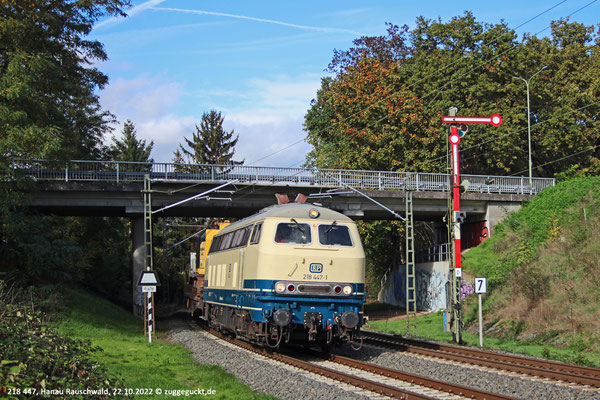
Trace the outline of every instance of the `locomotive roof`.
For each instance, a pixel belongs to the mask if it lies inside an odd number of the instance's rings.
[[[236,222],[223,229],[222,232],[226,232],[239,226],[244,225],[253,221],[268,218],[293,218],[298,219],[303,218],[309,218],[309,212],[311,209],[315,209],[319,211],[319,217],[314,220],[330,220],[352,222],[352,219],[341,213],[327,208],[308,203],[289,203],[282,205],[273,205],[260,210],[259,212]]]

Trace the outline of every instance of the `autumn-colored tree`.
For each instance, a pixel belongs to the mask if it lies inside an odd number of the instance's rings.
[[[314,100],[305,120],[305,127],[308,132],[308,141],[314,148],[309,157],[310,162],[317,167],[382,170],[402,170],[417,171],[430,170],[432,166],[425,163],[431,154],[442,155],[438,131],[430,122],[423,118],[422,102],[399,80],[398,66],[369,58],[358,59],[357,66],[350,66],[335,80],[324,78],[318,99]]]
[[[307,158],[308,166],[380,170],[446,172],[446,151],[448,130],[440,120],[452,105],[458,107],[460,115],[503,115],[502,126],[470,125],[468,134],[461,141],[461,172],[488,175],[527,174],[528,153],[526,88],[524,83],[513,76],[528,78],[543,67],[548,67],[530,82],[533,163],[535,176],[554,176],[557,172],[574,171],[600,174],[600,102],[600,30],[563,20],[553,22],[550,38],[526,35],[519,41],[515,32],[502,22],[494,25],[478,22],[470,11],[447,22],[417,18],[415,29],[388,24],[387,35],[355,39],[353,48],[335,51],[329,70],[334,76],[325,78],[305,117],[307,140],[313,147]],[[394,235],[403,235],[402,230],[383,222],[377,224],[366,223],[361,228],[367,240],[367,249],[392,249],[374,261],[368,259],[367,269],[379,273],[402,255]],[[369,276],[370,281],[376,285],[378,277]],[[395,232],[390,236],[376,233]]]
[[[515,32],[503,23],[493,25],[478,22],[470,11],[447,22],[419,17],[413,30],[389,25],[386,36],[360,38],[354,41],[355,46],[345,51],[335,51],[329,69],[336,76],[324,79],[321,89],[306,116],[305,123],[309,141],[314,147],[308,162],[324,166],[322,159],[328,158],[337,163],[339,153],[324,136],[336,128],[327,124],[344,124],[339,117],[359,113],[363,126],[375,126],[382,115],[370,113],[366,108],[367,104],[357,108],[355,102],[333,104],[331,100],[348,92],[343,83],[354,74],[363,75],[353,79],[356,83],[369,78],[371,71],[364,68],[365,62],[377,62],[388,70],[386,83],[411,93],[419,102],[426,129],[437,129],[436,142],[427,144],[439,149],[445,146],[447,131],[441,122],[441,116],[446,114],[450,106],[458,106],[460,115],[481,115],[502,114],[504,121],[503,126],[473,125],[461,142],[462,172],[481,174],[526,174],[528,153],[526,91],[525,84],[512,76],[528,78],[543,67],[548,67],[530,83],[532,136],[532,150],[536,176],[548,176],[578,166],[592,173],[600,171],[600,131],[598,122],[600,83],[599,31],[591,27],[563,20],[553,22],[551,36],[545,39],[526,34],[520,42]],[[420,169],[444,172],[445,156],[437,151],[422,151],[418,148],[412,150],[425,157],[419,161]],[[364,153],[364,149],[338,144],[343,148]],[[377,100],[383,102],[391,98],[381,93]],[[376,163],[362,168],[378,169],[382,165]]]

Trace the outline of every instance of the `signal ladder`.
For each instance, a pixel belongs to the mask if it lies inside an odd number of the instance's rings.
[[[415,261],[414,236],[413,205],[412,190],[406,190],[405,203],[406,216],[405,225],[405,235],[406,241],[405,245],[406,255],[406,309],[407,331],[407,335],[410,335],[411,327],[413,330],[413,335],[417,335],[416,290]]]

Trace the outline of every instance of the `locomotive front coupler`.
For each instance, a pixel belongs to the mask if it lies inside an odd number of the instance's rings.
[[[318,328],[321,324],[322,320],[322,315],[318,312],[306,312],[304,315],[304,326],[309,329],[309,338],[308,336],[309,342],[317,341],[316,339]]]

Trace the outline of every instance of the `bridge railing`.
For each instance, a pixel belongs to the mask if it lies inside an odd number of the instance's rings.
[[[13,160],[13,170],[37,180],[58,181],[103,181],[120,183],[143,181],[145,174],[149,174],[151,179],[160,181],[221,182],[237,179],[242,183],[301,186],[336,187],[347,185],[360,189],[383,190],[448,191],[450,187],[448,174],[380,171],[319,169],[263,167],[240,165],[227,165],[156,163],[76,160],[66,162],[39,160]],[[477,175],[462,175],[463,180],[468,179],[470,183],[467,192],[492,193],[534,194],[548,187],[556,185],[553,178],[536,178],[505,176]]]

